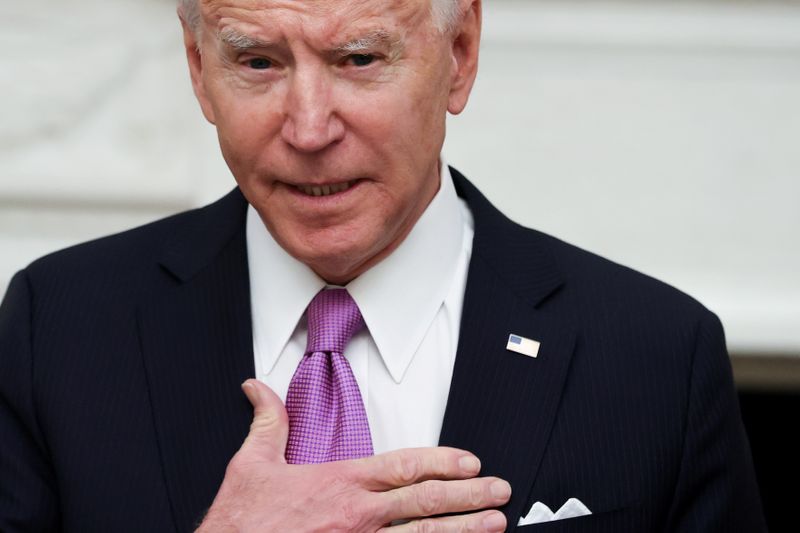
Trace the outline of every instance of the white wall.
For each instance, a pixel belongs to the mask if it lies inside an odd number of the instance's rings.
[[[445,155],[515,219],[663,279],[692,294],[721,315],[733,350],[800,354],[800,149],[800,4],[653,1],[605,2],[485,0],[484,44],[479,79],[468,111],[450,121]],[[4,2],[0,8],[0,286],[4,286],[15,270],[48,251],[210,201],[234,184],[217,151],[213,129],[204,124],[190,93],[173,3],[168,0],[48,0],[35,3]]]

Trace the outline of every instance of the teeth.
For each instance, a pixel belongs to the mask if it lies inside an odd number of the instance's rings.
[[[329,185],[315,186],[299,185],[296,187],[305,194],[315,196],[326,196],[344,191],[348,189],[353,185],[354,181],[346,182]]]

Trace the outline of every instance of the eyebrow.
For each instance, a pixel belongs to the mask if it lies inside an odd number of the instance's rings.
[[[218,37],[222,43],[238,51],[242,51],[255,48],[264,48],[269,47],[275,43],[255,38],[242,33],[235,29],[227,26],[218,32]]]
[[[336,46],[329,52],[334,55],[343,57],[349,55],[367,52],[381,46],[388,48],[390,57],[397,57],[403,49],[402,40],[394,36],[389,31],[378,29],[369,32],[365,35]],[[267,48],[273,46],[274,42],[260,39],[247,35],[231,27],[226,27],[218,32],[218,38],[224,44],[237,51],[244,51],[256,48]]]
[[[344,56],[366,52],[381,46],[386,46],[389,50],[390,56],[397,56],[402,49],[402,41],[383,29],[379,29],[370,32],[365,35],[342,44],[335,47],[333,51],[336,55]]]

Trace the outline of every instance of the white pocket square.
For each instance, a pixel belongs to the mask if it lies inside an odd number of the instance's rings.
[[[548,506],[540,502],[534,503],[529,511],[525,516],[520,518],[517,526],[521,526],[546,522],[571,518],[592,514],[590,510],[577,498],[570,498],[554,514]]]

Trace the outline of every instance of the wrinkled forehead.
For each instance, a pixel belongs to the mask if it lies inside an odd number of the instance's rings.
[[[399,31],[405,27],[409,29],[424,23],[431,17],[430,0],[200,0],[202,13],[206,24],[217,29],[226,21],[238,21],[260,24],[275,31],[281,31],[283,26],[301,24],[309,31],[325,29],[331,32],[344,25],[382,21],[395,26]]]

